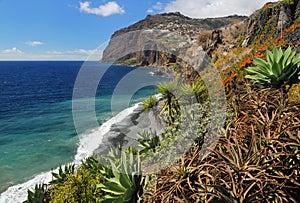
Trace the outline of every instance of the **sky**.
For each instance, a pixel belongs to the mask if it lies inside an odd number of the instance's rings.
[[[185,15],[191,17],[196,18],[217,17],[237,14],[242,15],[249,15],[254,11],[262,7],[265,3],[273,0],[181,0],[89,0],[0,0],[0,60],[98,60],[101,56],[103,50],[107,44],[112,34],[117,30],[128,26],[143,19],[148,15],[167,12],[180,12]]]

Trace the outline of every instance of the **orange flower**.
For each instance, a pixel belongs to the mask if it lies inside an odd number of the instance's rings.
[[[268,48],[269,47],[265,45],[262,47],[262,51],[266,51]]]
[[[244,67],[251,64],[252,62],[251,58],[249,57],[242,63],[242,67]]]
[[[297,41],[297,45],[300,45],[300,41]]]
[[[256,51],[255,57],[261,58],[264,57],[264,53],[263,55],[259,50],[257,53]]]

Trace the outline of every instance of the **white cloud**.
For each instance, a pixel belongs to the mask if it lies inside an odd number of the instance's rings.
[[[162,11],[164,9],[164,5],[160,2],[157,2],[156,4],[146,11],[149,13],[152,13],[156,11]]]
[[[22,51],[15,47],[14,47],[10,49],[7,49],[0,51],[2,54],[19,54],[24,53]]]
[[[96,54],[98,54],[102,53],[102,50],[95,49],[91,50],[79,49],[74,49],[76,50],[69,51],[66,53],[73,54],[80,54],[88,56]]]
[[[24,44],[27,44],[29,46],[35,46],[42,45],[45,43],[38,41],[29,41]]]
[[[162,10],[163,8],[163,4],[161,2],[157,2],[156,5],[153,6],[153,9],[158,10]]]
[[[148,8],[147,13],[153,13],[155,11],[153,9],[149,9]]]
[[[105,17],[108,16],[115,14],[124,14],[125,12],[125,10],[121,7],[114,1],[109,2],[105,4],[95,8],[90,7],[91,2],[86,1],[84,2],[80,2],[80,11],[83,12],[90,14],[100,15]]]
[[[165,6],[163,12],[180,12],[185,15],[196,18],[216,17],[232,15],[236,14],[243,15],[250,15],[254,11],[258,9],[268,2],[273,1],[273,2],[278,0],[250,0],[252,1],[246,0],[173,0]]]
[[[0,60],[100,60],[102,57],[103,51],[99,49],[85,50],[87,49],[79,49],[63,51],[50,51],[42,53],[30,53],[24,52],[14,47],[15,48],[0,51]]]

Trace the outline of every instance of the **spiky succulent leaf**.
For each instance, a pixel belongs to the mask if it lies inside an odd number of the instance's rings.
[[[267,54],[267,61],[256,57],[253,61],[255,67],[250,67],[246,70],[248,74],[246,78],[253,80],[255,84],[265,85],[275,87],[281,87],[286,84],[293,85],[291,84],[299,83],[300,80],[299,75],[300,70],[299,66],[300,60],[300,54],[296,55],[296,51],[293,51],[291,47],[289,47],[283,52],[282,48],[278,48],[274,47],[273,53],[267,49],[266,56]]]

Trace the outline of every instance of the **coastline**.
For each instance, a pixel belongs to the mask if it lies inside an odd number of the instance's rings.
[[[146,112],[143,111],[142,103],[140,102],[131,107],[127,108],[105,122],[98,128],[84,135],[80,136],[79,144],[74,160],[71,164],[80,165],[83,160],[93,155],[100,155],[106,153],[110,146],[115,146],[119,144],[123,144],[123,147],[134,146],[137,144],[135,140],[137,133],[143,130],[149,130],[158,132],[164,128],[157,122],[156,117],[152,111]],[[27,191],[28,189],[32,190],[36,184],[48,183],[52,180],[52,176],[51,172],[58,172],[58,167],[57,169],[39,174],[24,183],[19,184],[9,187],[7,190],[0,194],[0,203],[13,203],[26,201],[27,196]],[[160,99],[159,95],[155,96]]]

